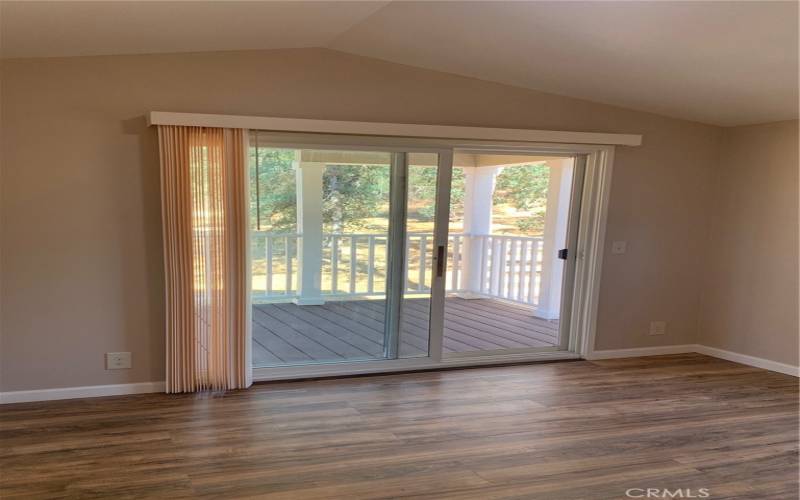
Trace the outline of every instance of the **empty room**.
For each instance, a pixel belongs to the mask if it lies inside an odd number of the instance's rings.
[[[798,93],[798,1],[16,1],[0,0],[0,498],[539,499],[797,499],[800,363]]]

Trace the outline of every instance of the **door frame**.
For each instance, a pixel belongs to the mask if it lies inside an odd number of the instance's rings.
[[[558,156],[585,156],[586,168],[580,200],[580,222],[576,236],[574,275],[567,348],[548,348],[532,351],[489,352],[473,356],[442,357],[444,279],[434,276],[431,293],[431,311],[442,311],[430,316],[429,357],[336,362],[322,364],[253,368],[253,381],[263,381],[424,370],[443,368],[583,358],[590,353],[594,344],[607,212],[613,166],[614,149],[611,145],[482,141],[397,137],[386,137],[260,132],[269,146],[310,149],[375,150],[386,152],[426,152],[439,154],[438,194],[434,239],[435,248],[447,244],[447,222],[449,210],[450,181],[453,157],[456,151],[489,151],[500,153]],[[434,254],[434,270],[437,263]]]
[[[582,195],[584,187],[584,180],[586,175],[587,155],[574,155],[574,172],[572,180],[573,184],[570,191],[573,195],[570,203],[569,216],[565,246],[568,250],[562,281],[561,300],[561,307],[559,313],[559,349],[569,349],[572,336],[570,330],[572,310],[571,310],[574,294],[577,259],[578,237],[580,226]],[[576,192],[579,196],[573,196]]]

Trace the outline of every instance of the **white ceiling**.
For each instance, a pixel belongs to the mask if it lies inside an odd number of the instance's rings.
[[[794,2],[379,2],[364,1],[350,2],[1,2],[0,7],[0,54],[5,58],[307,47],[322,47],[559,94],[718,125],[736,125],[796,118],[798,98],[798,4]]]
[[[389,2],[304,2],[210,1],[204,2],[182,1],[91,1],[81,2],[59,1],[49,2],[0,0],[0,50],[3,58],[104,55],[311,47],[326,47],[337,37],[385,6]]]

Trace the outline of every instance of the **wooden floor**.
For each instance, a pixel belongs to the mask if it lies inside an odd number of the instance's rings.
[[[331,301],[319,306],[299,306],[290,303],[254,305],[252,314],[254,366],[268,366],[314,362],[373,359],[381,358],[383,350],[385,302],[381,300]],[[553,346],[557,344],[558,322],[534,317],[531,308],[492,299],[467,299],[448,297],[445,302],[445,323],[443,348],[446,353]],[[429,301],[425,299],[406,299],[404,309],[400,340],[400,357],[427,356],[428,338]]]
[[[475,499],[624,499],[627,488],[678,488],[710,491],[711,498],[798,498],[798,390],[796,378],[699,355],[677,355],[592,362],[584,361],[288,383],[258,384],[249,390],[218,394],[170,396],[159,394],[6,405],[0,411],[0,498],[178,498],[373,499],[382,498]]]

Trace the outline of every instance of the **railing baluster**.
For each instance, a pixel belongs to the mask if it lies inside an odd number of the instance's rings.
[[[419,253],[420,251],[419,260],[418,283],[417,290],[422,292],[425,288],[426,269],[427,245],[427,235],[421,235],[419,241]]]
[[[487,264],[490,258],[488,245],[489,241],[489,237],[484,235],[480,236],[482,240],[481,246],[480,275],[480,283],[479,292],[483,293],[484,292],[491,288],[491,274],[488,278],[488,289],[486,284],[487,268]]]
[[[445,285],[447,292],[465,290],[465,266],[472,263],[476,271],[480,270],[480,276],[476,277],[474,292],[536,306],[543,291],[541,279],[543,238],[499,235],[471,235],[465,234],[448,234],[447,272]],[[366,233],[336,234],[325,233],[325,257],[330,250],[330,292],[326,286],[324,294],[363,295],[374,294],[377,289],[376,282],[381,270],[378,245],[383,245],[388,253],[384,234]],[[265,297],[290,296],[297,293],[295,264],[300,265],[298,252],[302,234],[253,232],[253,241],[264,241],[265,283],[253,292]],[[431,233],[408,233],[406,241],[405,291],[418,293],[430,289],[428,281],[433,279],[428,267],[431,263],[429,248]],[[344,237],[349,241],[349,285],[340,290],[340,267],[343,262],[341,242]],[[280,272],[281,263],[275,264],[275,258],[282,259],[285,267],[285,279],[278,285],[275,281],[276,272]],[[470,262],[464,261],[466,245],[475,246],[475,252],[470,254]],[[360,243],[367,244],[365,255],[358,254]],[[358,269],[360,260],[366,269]],[[367,283],[359,282],[362,276]],[[359,237],[367,241],[359,243]],[[414,256],[412,249],[420,253]],[[420,265],[415,271],[413,265]]]
[[[527,244],[527,240],[520,238],[518,251],[519,261],[517,268],[517,272],[518,278],[515,293],[515,300],[519,301],[523,301],[525,276],[525,263]]]
[[[539,241],[531,241],[531,247],[532,253],[530,261],[531,265],[530,273],[529,292],[528,302],[532,304],[538,303],[536,295],[536,281],[537,271],[536,273],[539,250]]]
[[[292,290],[292,258],[290,250],[290,240],[288,235],[284,239],[284,254],[286,271],[285,278],[285,283],[286,293],[290,294]]]
[[[338,238],[335,234],[331,236],[332,240],[331,255],[331,293],[336,294],[338,291],[338,259],[339,255],[338,246]]]
[[[515,280],[517,276],[516,268],[517,262],[516,254],[518,245],[517,238],[510,238],[509,259],[508,284],[508,289],[507,298],[512,299],[514,296],[514,290],[516,286]]]
[[[528,299],[526,302],[533,305],[533,283],[536,278],[536,241],[531,241],[531,255],[528,261],[530,267],[528,270]]]
[[[349,285],[350,293],[353,294],[356,292],[356,265],[357,255],[356,236],[350,236],[350,281]]]
[[[453,253],[451,275],[451,291],[459,291],[460,266],[461,262],[460,258],[461,236],[459,235],[453,235],[453,242],[452,251]]]
[[[497,294],[498,286],[498,265],[500,240],[494,236],[489,237],[489,243],[488,247],[489,255],[487,262],[487,271],[488,279],[487,294],[492,296]]]
[[[500,242],[500,252],[498,262],[498,270],[499,274],[498,279],[498,289],[497,294],[501,297],[505,297],[506,273],[506,262],[507,240],[505,237],[501,237]]]
[[[528,251],[529,241],[525,240],[521,240],[520,257],[519,279],[517,289],[516,298],[518,301],[525,302],[525,282],[527,274]]]
[[[368,235],[368,254],[367,277],[367,290],[371,295],[374,291],[374,281],[375,259],[375,253],[374,249],[375,243],[375,239],[374,235]]]
[[[266,295],[272,295],[273,277],[273,237],[266,235],[266,260],[265,264],[266,280]]]

